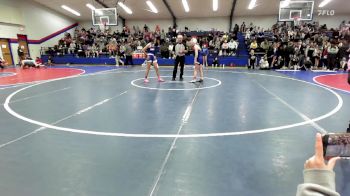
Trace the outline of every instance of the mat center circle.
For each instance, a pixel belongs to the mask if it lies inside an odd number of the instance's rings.
[[[198,90],[214,88],[219,86],[223,83],[219,80],[214,78],[204,77],[204,81],[201,83],[198,82],[194,83],[190,83],[190,80],[187,78],[192,78],[192,76],[184,76],[184,80],[182,81],[177,80],[175,81],[171,81],[171,76],[165,76],[162,78],[170,78],[164,82],[159,82],[157,81],[157,77],[149,77],[149,83],[145,83],[143,78],[139,78],[132,81],[131,80],[131,85],[136,87],[139,88],[152,90],[171,91],[185,91]]]

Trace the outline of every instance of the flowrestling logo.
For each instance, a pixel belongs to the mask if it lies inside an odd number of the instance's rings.
[[[335,14],[335,10],[318,10],[318,16],[334,16]]]

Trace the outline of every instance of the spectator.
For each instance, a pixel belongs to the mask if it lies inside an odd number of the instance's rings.
[[[208,59],[209,51],[206,44],[204,44],[202,48],[201,54],[202,53],[203,66],[206,67],[208,66]]]
[[[169,55],[169,59],[173,59],[174,57],[174,51],[173,53],[174,49],[174,44],[171,42],[170,42],[168,47]]]
[[[238,49],[238,43],[234,40],[232,38],[228,44],[230,56],[231,55],[233,56],[236,55],[237,47]]]
[[[266,54],[266,52],[267,52],[270,46],[270,45],[267,39],[265,39],[261,44],[260,46]]]
[[[304,65],[305,58],[309,57],[312,63],[314,69],[321,68],[322,66],[330,68],[329,67],[339,68],[341,57],[346,57],[350,51],[349,44],[345,41],[344,37],[349,34],[349,28],[345,26],[342,30],[336,29],[332,29],[330,34],[326,34],[327,28],[326,26],[319,28],[317,23],[304,24],[295,26],[289,26],[285,23],[281,24],[276,24],[272,26],[272,30],[263,32],[262,28],[251,24],[246,34],[246,42],[250,50],[250,46],[254,39],[258,39],[257,43],[259,44],[261,39],[269,39],[278,43],[279,45],[276,50],[276,47],[271,48],[266,46],[265,41],[260,44],[261,48],[259,45],[256,51],[260,49],[268,54],[268,61],[274,68],[278,63],[276,62],[281,55],[283,59],[286,67],[291,63],[291,58],[295,53],[298,57],[299,61],[297,66],[300,67]],[[330,58],[328,53],[329,45],[328,41],[332,39],[334,43],[339,41],[338,50],[335,59],[333,54]],[[288,41],[288,46],[284,46]],[[335,53],[335,49],[333,49],[333,53]]]
[[[37,57],[36,56],[35,63],[40,67],[44,66],[41,58]]]
[[[117,48],[117,42],[115,38],[112,38],[110,42],[108,43],[107,48],[110,56],[114,57],[116,56]]]
[[[125,58],[126,56],[125,63],[127,65],[134,65],[132,56],[133,52],[130,42],[127,42],[125,45]]]
[[[313,55],[314,61],[314,69],[318,69],[320,64],[321,51],[321,47],[317,47],[316,45]]]
[[[246,32],[246,27],[245,22],[243,22],[240,28],[240,32]]]
[[[336,192],[335,187],[335,174],[333,170],[339,157],[336,157],[329,160],[326,165],[323,155],[323,148],[322,137],[319,133],[316,135],[315,150],[315,155],[306,161],[304,165],[304,183],[299,185],[297,191],[297,196],[340,196],[340,194]]]
[[[225,39],[223,44],[222,45],[221,49],[222,49],[223,56],[227,56],[228,55],[229,47],[229,46],[226,39]]]
[[[166,34],[163,28],[162,31],[160,35],[161,42],[164,42],[166,38]]]
[[[290,66],[292,66],[290,68],[295,70],[299,69],[299,62],[300,60],[297,54],[294,54],[291,60]]]
[[[328,70],[334,70],[332,69],[336,68],[336,61],[338,50],[339,50],[337,46],[333,43],[332,42],[331,46],[329,46],[327,50],[328,56],[327,55],[328,61]]]
[[[76,42],[75,41],[71,41],[73,42],[69,45],[68,52],[70,54],[75,54],[76,52]]]
[[[252,40],[254,41],[250,44],[250,49],[255,50],[258,48],[258,45],[256,40]]]
[[[25,59],[23,48],[25,47],[19,45],[17,51],[19,59],[19,65],[21,65],[21,61]]]
[[[160,41],[162,42],[160,46],[161,57],[164,58],[169,58],[169,47],[168,43],[164,42],[166,41]]]
[[[301,70],[310,70],[312,66],[313,65],[311,60],[310,57],[306,57],[306,61],[305,59],[303,66],[302,65]]]
[[[7,62],[0,57],[0,68],[3,69],[5,68],[3,67],[7,65]]]
[[[348,24],[344,25],[339,29],[334,29],[329,35],[325,26],[319,27],[315,23],[303,24],[296,26],[290,26],[286,23],[280,24],[274,24],[270,30],[263,30],[262,28],[251,23],[248,27],[243,23],[238,31],[246,32],[246,43],[248,46],[248,50],[254,49],[255,54],[260,51],[266,53],[268,62],[271,67],[278,67],[282,68],[291,66],[291,58],[296,54],[299,60],[297,67],[303,66],[306,56],[310,57],[314,69],[321,67],[329,67],[340,68],[340,62],[343,57],[347,57],[350,51],[349,47],[349,43],[345,41],[346,37],[350,37],[349,27]],[[158,26],[154,33],[148,27],[141,32],[139,27],[133,27],[133,33],[127,27],[123,28],[123,32],[119,34],[119,30],[115,32],[96,30],[93,27],[88,30],[83,29],[75,31],[72,37],[68,32],[64,36],[49,54],[53,55],[71,53],[78,53],[79,57],[89,56],[96,57],[100,54],[107,54],[111,56],[116,56],[116,43],[125,41],[130,42],[132,50],[141,50],[151,38],[156,38],[162,41],[160,53],[163,57],[173,58],[173,46],[177,30],[176,27],[170,27],[168,34]],[[238,25],[235,25],[233,32],[209,32],[202,36],[198,36],[200,46],[207,45],[212,55],[234,55],[234,43],[237,38],[237,29]],[[339,52],[333,57],[328,58],[329,40],[335,40]],[[192,48],[189,48],[187,54],[191,55]],[[285,62],[284,66],[279,66],[279,62]],[[95,50],[95,43],[98,49],[98,54]],[[169,47],[167,55],[165,45]],[[333,39],[334,34],[339,39]],[[227,41],[227,50],[225,41]]]
[[[238,24],[235,24],[235,25],[233,30],[235,34],[237,34],[239,30],[239,28]]]
[[[48,66],[52,66],[53,64],[53,57],[50,55],[48,58]]]
[[[263,59],[262,57],[259,63],[260,69],[263,70],[268,70],[269,68],[269,64],[267,60],[267,55],[264,55]]]
[[[245,38],[246,40],[250,40],[251,38],[251,31],[248,29],[245,33]]]
[[[272,66],[273,69],[287,69],[287,67],[290,67],[288,66],[290,65],[286,66],[285,61],[282,57],[283,56],[279,56],[277,60]]]
[[[124,67],[125,63],[120,59],[124,56],[125,49],[124,45],[121,43],[117,43],[115,52],[116,53],[115,57],[116,65],[118,68],[121,63]]]
[[[216,36],[215,43],[215,49],[220,50],[221,48],[221,42],[219,38],[217,37]]]
[[[212,67],[215,67],[213,66],[218,67],[219,65],[219,61],[217,56],[216,56],[213,61],[212,63]]]
[[[255,69],[255,66],[257,62],[257,58],[255,54],[254,50],[250,50],[248,64],[248,69]]]

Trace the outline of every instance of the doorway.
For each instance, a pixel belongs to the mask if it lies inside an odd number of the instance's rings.
[[[10,46],[9,39],[1,39],[0,37],[0,51],[2,55],[2,57],[9,65],[13,65],[14,63],[13,64],[12,52]]]

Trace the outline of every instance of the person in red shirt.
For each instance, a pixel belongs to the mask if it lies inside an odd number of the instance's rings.
[[[42,64],[42,59],[41,59],[38,57],[37,56],[35,61],[37,65],[42,66],[43,62]]]

